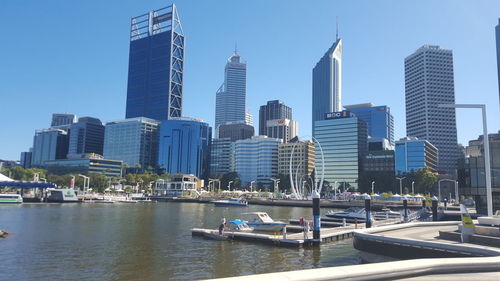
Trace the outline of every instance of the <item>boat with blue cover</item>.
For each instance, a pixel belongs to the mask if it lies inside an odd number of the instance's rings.
[[[282,230],[286,226],[285,222],[278,221],[274,221],[266,212],[252,212],[248,213],[244,213],[245,219],[247,219],[246,223],[256,231],[273,232],[277,232]]]

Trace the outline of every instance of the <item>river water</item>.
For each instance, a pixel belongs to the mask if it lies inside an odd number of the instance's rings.
[[[216,207],[212,204],[184,203],[169,202],[153,204],[24,204],[17,206],[0,206],[0,229],[8,231],[10,235],[4,239],[0,239],[0,280],[187,280],[213,278],[333,266],[357,264],[361,262],[360,253],[352,247],[352,239],[323,245],[320,249],[306,249],[284,248],[239,241],[215,241],[191,236],[190,228],[217,228],[222,216],[228,219],[239,218],[241,213],[253,211],[265,211],[274,219],[311,218],[312,212],[311,208],[262,206],[252,205],[246,208]]]

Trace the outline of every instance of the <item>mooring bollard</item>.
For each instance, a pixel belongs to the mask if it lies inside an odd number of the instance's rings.
[[[435,195],[432,199],[432,221],[438,221],[438,199]]]
[[[366,195],[365,198],[365,208],[366,214],[365,227],[367,228],[371,228],[372,224],[371,215],[371,199],[370,195]]]
[[[283,235],[283,239],[287,239],[287,232],[286,225],[282,230]]]
[[[346,218],[341,219],[343,220],[343,225],[345,228],[346,224]]]
[[[321,228],[320,206],[320,194],[316,191],[315,190],[312,194],[313,204],[313,239],[314,239],[313,243],[319,244],[321,240],[320,232]]]
[[[404,221],[405,223],[408,222],[408,200],[406,196],[404,196],[403,200],[404,216]]]

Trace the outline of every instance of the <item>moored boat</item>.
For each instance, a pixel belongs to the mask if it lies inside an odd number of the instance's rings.
[[[228,222],[227,222],[225,227],[224,230],[225,231],[236,232],[252,232],[254,229],[244,222],[240,220],[232,220]]]
[[[56,189],[48,188],[47,190],[48,194],[47,199],[48,202],[69,203],[79,202],[79,201],[74,189],[72,188]]]
[[[240,198],[230,198],[232,199],[218,200],[213,201],[211,202],[215,204],[215,206],[230,206],[243,207],[248,206],[248,204],[247,200]]]
[[[4,194],[0,194],[0,204],[22,204],[23,202],[23,198],[18,194],[13,194],[8,193]]]
[[[337,212],[330,211],[324,215],[328,217],[341,220],[341,219],[345,219],[348,221],[354,221],[356,220],[360,222],[364,221],[366,218],[366,212],[364,208],[351,207],[343,211]]]
[[[263,212],[252,212],[250,213],[245,213],[243,214],[248,221],[245,222],[256,231],[273,232],[277,232],[282,230],[286,226],[285,222],[278,221],[274,221],[267,213]]]

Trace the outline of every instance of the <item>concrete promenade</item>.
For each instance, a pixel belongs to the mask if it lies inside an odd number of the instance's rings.
[[[400,280],[404,278],[412,278],[408,280],[460,280],[455,278],[458,274],[465,273],[469,274],[469,280],[499,280],[500,272],[500,257],[486,257],[484,258],[459,258],[425,259],[407,260],[391,262],[356,265],[302,270],[253,275],[215,279],[212,280],[227,281],[266,280],[281,281],[308,281],[331,280],[348,280],[352,281],[363,280]],[[496,279],[489,279],[494,276]],[[434,279],[426,278],[429,276]]]

